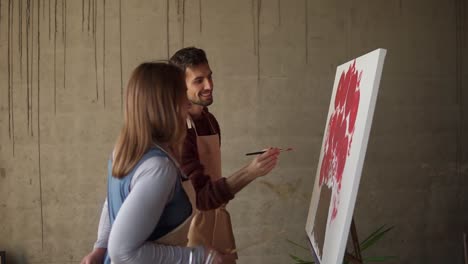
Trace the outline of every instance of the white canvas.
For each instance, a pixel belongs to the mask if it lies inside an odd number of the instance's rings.
[[[335,264],[342,263],[345,251],[356,199],[369,136],[384,61],[386,53],[386,49],[378,49],[348,62],[337,67],[330,106],[327,119],[320,157],[315,180],[306,226],[306,232],[320,263],[325,264]]]

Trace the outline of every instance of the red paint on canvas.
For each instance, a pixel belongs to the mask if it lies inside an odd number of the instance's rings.
[[[355,123],[359,106],[360,94],[360,89],[359,89],[362,72],[356,69],[356,62],[354,61],[349,67],[347,71],[343,71],[339,81],[334,103],[334,110],[329,120],[325,142],[323,159],[321,165],[319,186],[322,187],[323,183],[328,187],[333,189],[332,196],[332,211],[331,222],[335,219],[338,213],[339,197],[344,168],[349,154],[355,127]]]

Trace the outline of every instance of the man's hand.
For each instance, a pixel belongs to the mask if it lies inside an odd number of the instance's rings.
[[[96,248],[90,253],[82,259],[81,264],[102,264],[104,261],[105,254],[107,249],[105,248]]]
[[[236,194],[238,192],[251,182],[257,178],[265,175],[272,171],[272,170],[277,164],[278,159],[280,151],[278,148],[269,148],[266,152],[256,157],[247,165],[227,178],[226,182],[232,194]]]
[[[264,176],[270,172],[277,164],[278,159],[280,151],[278,148],[269,148],[266,152],[260,155],[253,159],[251,163],[248,165],[247,170],[248,174],[255,179],[259,177]]]

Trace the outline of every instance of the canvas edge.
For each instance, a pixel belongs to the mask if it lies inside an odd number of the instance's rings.
[[[374,117],[376,103],[378,95],[380,88],[380,83],[387,50],[382,48],[379,48],[364,55],[359,57],[365,56],[373,52],[379,52],[377,63],[378,62],[375,74],[375,78],[373,83],[373,87],[377,87],[377,89],[374,89],[371,95],[370,105],[374,110],[368,113],[367,120],[364,130],[364,134],[362,142],[362,150],[359,154],[358,162],[357,167],[355,171],[355,175],[359,175],[358,180],[354,181],[352,189],[351,196],[349,202],[350,206],[346,212],[347,218],[344,225],[344,230],[350,230],[352,219],[357,198],[357,191],[360,184],[361,177],[362,175],[362,171],[367,151],[367,148]],[[336,259],[334,263],[341,263],[345,253],[349,232],[343,231],[344,236],[339,247],[338,253],[337,255],[338,259]]]

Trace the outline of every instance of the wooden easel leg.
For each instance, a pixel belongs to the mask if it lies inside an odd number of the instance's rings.
[[[361,260],[357,259],[356,257],[351,254],[347,252],[345,254],[345,259],[350,262],[352,263],[359,264],[363,264]]]
[[[353,217],[351,225],[350,232],[354,250],[354,255],[348,252],[345,253],[345,259],[352,263],[361,264],[363,264],[359,242],[357,234],[357,231],[354,219]]]
[[[466,233],[463,233],[463,237],[464,251],[464,263],[467,264],[468,264],[468,238]]]
[[[361,251],[357,234],[357,231],[355,223],[354,218],[352,219],[351,230],[351,234],[353,242],[354,250],[355,255],[357,259],[359,259],[362,263],[362,260]]]

